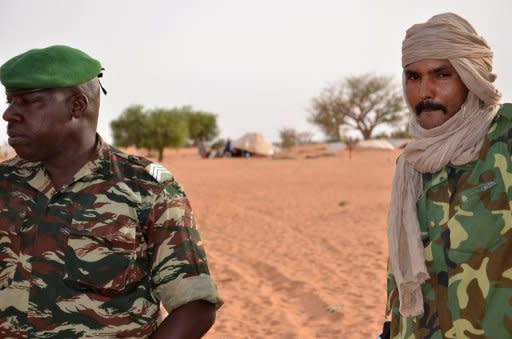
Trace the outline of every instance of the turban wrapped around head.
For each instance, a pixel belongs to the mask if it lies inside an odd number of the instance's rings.
[[[496,79],[496,75],[492,73],[493,61],[493,52],[483,37],[479,36],[470,23],[462,17],[452,13],[444,13],[432,17],[431,19],[424,23],[414,25],[407,30],[402,46],[402,67],[423,59],[448,59],[457,72],[468,89],[486,104],[497,104],[501,96],[500,92],[491,83]]]
[[[388,216],[388,235],[390,260],[398,290],[401,314],[405,316],[418,315],[424,312],[423,297],[420,285],[429,278],[417,215],[416,202],[423,188],[422,173],[435,173],[448,164],[460,165],[467,164],[477,159],[489,127],[499,109],[499,100],[501,95],[491,83],[497,78],[492,72],[492,62],[493,54],[488,44],[465,19],[451,13],[444,13],[433,17],[425,23],[415,25],[408,29],[402,47],[402,65],[405,69],[409,64],[425,59],[448,59],[469,91],[464,103],[452,117],[439,126],[429,129],[423,128],[416,119],[416,115],[411,106],[410,132],[415,138],[404,150],[398,160],[393,183],[391,201]]]

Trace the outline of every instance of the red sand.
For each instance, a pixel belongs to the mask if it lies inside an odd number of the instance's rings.
[[[386,240],[386,218],[392,177],[398,152],[380,151],[354,151],[351,160],[346,152],[330,157],[283,159],[257,158],[201,159],[191,150],[168,150],[163,164],[172,171],[189,195],[205,245],[212,275],[226,304],[218,311],[216,323],[205,338],[375,338],[380,331],[384,318],[387,245]]]

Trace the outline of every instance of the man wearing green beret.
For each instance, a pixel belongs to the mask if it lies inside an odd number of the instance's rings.
[[[0,338],[17,338],[199,338],[207,332],[214,322],[216,310],[223,304],[209,273],[205,253],[186,194],[170,172],[161,166],[143,158],[127,155],[105,143],[96,131],[100,104],[100,88],[101,64],[83,52],[67,46],[52,46],[47,48],[30,50],[7,61],[0,68],[0,81],[5,87],[8,105],[2,117],[7,123],[8,142],[16,150],[17,156],[0,164]],[[161,302],[170,315],[162,321],[159,306]]]

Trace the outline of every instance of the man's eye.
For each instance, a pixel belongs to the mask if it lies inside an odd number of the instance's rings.
[[[406,77],[407,80],[417,80],[419,77],[415,74],[408,74]]]
[[[24,104],[28,105],[40,103],[42,100],[39,98],[28,98],[23,100]]]

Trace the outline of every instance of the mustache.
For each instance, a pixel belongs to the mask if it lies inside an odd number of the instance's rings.
[[[430,101],[420,101],[415,107],[415,111],[418,116],[422,111],[427,110],[431,111],[435,110],[439,110],[443,111],[444,114],[447,114],[447,109],[444,105]]]

